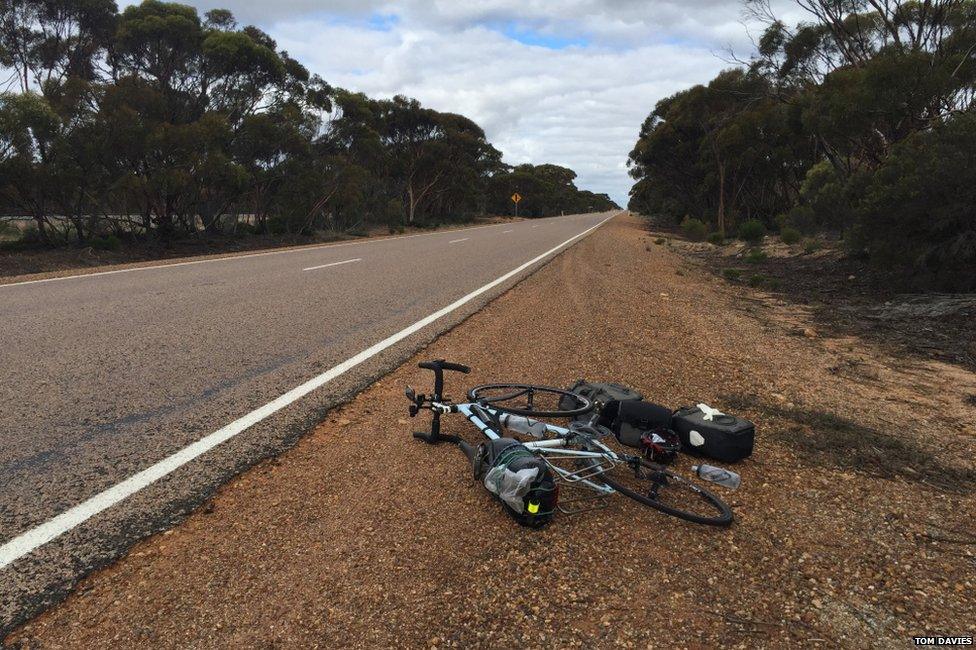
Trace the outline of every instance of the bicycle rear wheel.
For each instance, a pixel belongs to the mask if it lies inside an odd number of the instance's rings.
[[[621,463],[591,480],[603,482],[622,494],[659,511],[693,523],[716,526],[729,526],[733,520],[733,514],[729,506],[718,497],[706,489],[660,465],[652,464],[640,458],[639,462]],[[593,461],[594,466],[600,461]]]

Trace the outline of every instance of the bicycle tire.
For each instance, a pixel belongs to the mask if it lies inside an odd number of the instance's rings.
[[[470,402],[490,404],[492,409],[521,416],[550,418],[561,417],[576,417],[591,412],[594,406],[591,400],[583,396],[564,389],[539,385],[504,383],[493,383],[473,387],[466,393]],[[573,398],[580,405],[577,409],[540,411],[533,409],[524,409],[497,404],[529,393],[530,398],[537,392]],[[503,390],[512,389],[511,393],[494,396],[478,395],[491,390]]]
[[[619,465],[590,480],[603,482],[618,492],[640,503],[672,516],[694,523],[727,528],[733,521],[734,517],[730,507],[720,498],[708,490],[662,466],[653,464],[641,459],[639,467],[651,474],[664,476],[670,482],[663,489],[673,488],[667,493],[669,498],[681,497],[675,489],[686,489],[706,503],[715,514],[705,515],[680,508],[656,497],[652,498],[650,491],[646,496],[612,475],[621,471],[633,472],[634,468],[630,464]],[[600,462],[592,461],[591,466]],[[648,478],[648,483],[655,483]],[[659,492],[654,490],[655,496]]]

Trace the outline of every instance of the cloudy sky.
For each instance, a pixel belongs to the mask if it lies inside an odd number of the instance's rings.
[[[553,162],[578,171],[580,187],[609,194],[623,206],[631,184],[625,164],[642,122],[659,98],[709,79],[728,64],[722,60],[729,46],[746,56],[752,49],[739,0],[182,0],[204,11],[216,6],[232,10],[240,22],[255,24],[271,34],[282,47],[332,84],[384,98],[402,93],[438,110],[462,113],[478,122],[509,164]]]

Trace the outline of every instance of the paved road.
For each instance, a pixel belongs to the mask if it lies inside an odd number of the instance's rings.
[[[207,497],[227,477],[290,444],[328,409],[536,267],[530,267],[379,353],[252,426],[241,424],[239,434],[139,490],[130,489],[115,505],[75,517],[77,506],[155,465],[284,394],[594,226],[610,214],[573,216],[315,248],[42,282],[0,286],[0,582],[0,630],[61,595],[83,574],[111,560],[141,536],[165,527]],[[47,526],[59,516],[55,539],[39,545]],[[27,537],[29,553],[12,549]]]

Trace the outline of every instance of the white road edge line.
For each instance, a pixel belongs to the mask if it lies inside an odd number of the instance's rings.
[[[463,238],[461,239],[453,240],[448,243],[450,244],[460,243],[466,241],[467,241],[471,238]]]
[[[356,258],[348,260],[326,264],[305,268],[304,267],[303,271],[311,271],[331,267],[343,265],[362,261],[362,258]]]
[[[514,232],[514,230],[510,230],[512,229],[508,230],[502,231],[502,234],[505,234]]]
[[[365,239],[358,241],[305,246],[238,255],[233,255],[181,262],[166,263],[140,267],[134,267],[89,273],[83,273],[72,275],[8,283],[0,283],[0,290],[11,287],[112,275],[134,272],[155,270],[210,263],[228,261],[283,254],[298,253],[328,248],[367,244],[429,236],[448,233],[453,233],[506,225],[502,223],[497,223],[450,230],[443,230],[434,232]],[[562,217],[550,217],[556,219]]]
[[[0,570],[107,509],[117,504],[212,449],[302,398],[353,368],[461,307],[476,298],[593,231],[620,213],[618,212],[441,309],[390,336],[251,412],[130,477],[45,522],[23,533],[0,546]]]

